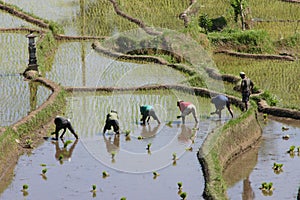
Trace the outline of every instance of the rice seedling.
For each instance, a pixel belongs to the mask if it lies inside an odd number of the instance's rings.
[[[66,140],[68,141],[64,142],[64,148],[67,148],[68,145],[72,143],[72,141],[70,140]]]
[[[291,137],[287,134],[287,135],[282,136],[282,139],[287,140]]]
[[[172,160],[175,161],[178,159],[177,156],[178,155],[174,152],[172,155]]]
[[[29,187],[27,186],[29,185],[25,184],[22,186],[22,190],[20,190],[24,193],[23,194],[24,197],[28,195],[28,191],[27,191]]]
[[[181,188],[182,190],[182,182],[179,182],[177,183],[179,191]]]
[[[167,126],[172,127],[172,125],[173,121],[170,121],[166,123]]]
[[[152,144],[150,143],[148,143],[146,149],[149,150],[150,150],[150,148]]]
[[[258,189],[262,190],[263,194],[266,195],[272,195],[274,188],[273,189],[273,184],[272,182],[266,183],[268,182],[264,182],[260,185],[262,186]]]
[[[189,147],[184,150],[188,151],[193,151],[193,148],[191,147]]]
[[[33,148],[33,141],[30,139],[26,139],[25,142],[25,148]]]
[[[186,192],[182,192],[181,191],[180,196],[182,199],[183,200],[185,200],[187,196],[187,193]]]
[[[290,129],[289,128],[284,126],[282,126],[282,131],[286,131]]]
[[[131,131],[129,130],[125,130],[125,136],[128,137],[129,136]]]
[[[120,197],[122,198],[119,200],[126,200],[128,198],[124,197]]]
[[[283,164],[277,163],[274,162],[273,165],[272,169],[273,169],[276,174],[278,174],[282,172],[283,170],[282,171]]]
[[[102,177],[105,178],[109,176],[109,174],[105,171],[102,172]]]
[[[289,151],[288,149],[287,153],[292,154],[293,154],[295,150],[295,146],[293,144],[291,147],[290,145]]]
[[[43,168],[45,169],[42,169],[42,173],[44,176],[47,172],[47,168]]]
[[[138,136],[138,140],[140,140],[145,139],[141,136]]]
[[[155,179],[159,176],[161,175],[157,172],[155,170],[153,173],[153,179]]]

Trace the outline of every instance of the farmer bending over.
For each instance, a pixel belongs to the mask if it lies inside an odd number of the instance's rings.
[[[160,122],[152,106],[150,105],[142,105],[144,106],[140,106],[140,112],[142,116],[141,120],[139,121],[142,121],[142,125],[146,125],[145,124],[146,119],[148,124],[149,124],[150,117],[154,117],[152,118],[158,122],[159,125],[160,123]]]
[[[213,115],[214,114],[218,114],[219,116],[220,119],[221,117],[221,112],[224,108],[226,104],[227,109],[229,112],[232,118],[233,118],[233,113],[230,107],[230,102],[228,98],[224,95],[218,95],[216,96],[211,99],[211,103],[213,103],[215,105],[216,111],[209,114]]]
[[[181,100],[180,100],[178,101],[177,102],[177,107],[178,105],[180,112],[181,110],[181,115],[176,117],[178,118],[178,119],[182,117],[182,123],[185,124],[185,117],[191,113],[192,113],[196,123],[198,123],[198,120],[196,116],[196,108],[194,104],[193,106],[193,104],[189,102],[185,102]]]
[[[103,132],[104,135],[107,130],[111,130],[111,127],[113,127],[114,132],[117,134],[119,134],[119,130],[118,113],[116,111],[112,110],[111,111],[108,115],[107,113],[106,120]]]
[[[55,136],[54,140],[58,140],[59,132],[62,129],[64,129],[63,133],[61,134],[60,138],[64,138],[63,137],[66,131],[66,129],[70,129],[68,130],[74,135],[76,139],[78,139],[78,135],[75,132],[73,128],[69,119],[59,116],[57,116],[54,121],[54,122],[56,126],[55,132],[54,132],[51,134],[55,134]]]

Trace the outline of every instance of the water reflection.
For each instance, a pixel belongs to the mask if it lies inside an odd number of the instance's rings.
[[[228,188],[232,187],[233,186],[240,181],[243,181],[243,185],[242,198],[244,200],[250,200],[254,199],[254,194],[249,177],[251,173],[256,165],[258,161],[258,150],[259,150],[258,146],[256,146],[243,154],[229,164],[229,165],[225,170],[223,174],[224,175],[224,179],[226,183]]]
[[[184,124],[182,124],[181,127],[181,132],[178,136],[178,141],[182,142],[183,143],[187,143],[192,140],[193,142],[193,136],[195,135],[195,131],[192,131],[192,129]],[[193,128],[193,130],[195,130],[197,126],[197,124],[195,124]]]
[[[143,138],[147,138],[154,137],[158,131],[158,130],[160,126],[160,124],[156,125],[153,129],[151,126],[152,125],[146,126],[142,126],[142,130],[141,135]]]
[[[107,135],[103,134],[103,138],[106,145],[107,152],[110,154],[114,154],[118,152],[119,152],[120,144],[120,137],[119,135],[121,134],[114,134],[114,137],[112,141],[112,137],[111,135],[109,136],[105,136]]]
[[[63,147],[60,147],[59,140],[55,141],[52,141],[52,142],[55,146],[55,150],[56,150],[55,154],[55,158],[59,161],[60,164],[63,164],[65,160],[66,161],[70,161],[74,150],[76,145],[77,144],[79,140],[77,139],[73,142],[69,149],[68,148],[64,140],[62,139],[61,138],[62,146]]]
[[[31,82],[27,83],[29,84],[30,96],[30,112],[31,112],[36,109],[37,105],[37,95],[38,85],[35,83]]]

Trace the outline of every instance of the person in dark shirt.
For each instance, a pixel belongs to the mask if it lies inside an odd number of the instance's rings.
[[[240,72],[240,77],[242,78],[241,85],[242,101],[243,103],[244,101],[245,107],[246,112],[248,109],[248,104],[251,92],[252,92],[254,85],[252,81],[247,77],[246,76],[244,72]]]
[[[106,119],[105,125],[103,130],[103,134],[105,134],[107,130],[111,130],[111,127],[113,127],[113,129],[116,134],[117,134],[121,133],[118,131],[120,131],[118,117],[118,113],[116,111],[112,110],[111,111],[111,112],[107,114]]]
[[[56,126],[55,132],[51,133],[54,134],[55,134],[55,136],[54,140],[58,140],[59,132],[62,128],[64,130],[60,137],[60,138],[64,138],[63,137],[65,133],[67,128],[73,135],[74,135],[76,139],[78,139],[78,135],[75,133],[74,128],[73,128],[69,119],[59,116],[57,116],[54,120],[54,122]]]

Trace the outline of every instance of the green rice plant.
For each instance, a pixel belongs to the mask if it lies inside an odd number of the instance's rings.
[[[179,182],[177,183],[179,191],[181,188],[182,190],[182,182]]]
[[[150,148],[152,144],[150,143],[148,143],[147,146],[147,148],[145,149],[150,150]]]
[[[182,192],[181,194],[180,192],[180,197],[184,200],[186,199],[187,195],[187,193],[186,192]]]
[[[68,145],[72,143],[72,141],[70,140],[66,140],[68,141],[64,142],[64,148],[67,148]]]
[[[102,177],[105,178],[109,176],[109,174],[105,171],[102,172]]]
[[[166,123],[167,126],[172,127],[172,125],[173,121],[170,121]]]
[[[126,200],[128,198],[124,197],[120,197],[122,198],[119,200]]]
[[[33,148],[33,141],[30,139],[26,139],[25,142],[25,148]]]
[[[44,176],[47,172],[47,168],[43,168],[45,169],[42,169],[42,173]]]
[[[293,144],[291,147],[290,145],[289,151],[288,149],[287,153],[292,154],[294,153],[295,147]]]
[[[155,170],[153,173],[153,179],[155,179],[159,176],[161,175],[157,172]]]
[[[125,130],[125,136],[128,137],[129,136],[131,131],[129,130]]]
[[[59,156],[59,161],[63,160],[64,157],[61,153]]]
[[[22,187],[23,190],[26,190],[30,187],[26,184],[24,184]]]
[[[141,136],[138,136],[138,140],[140,140],[145,139]]]
[[[284,170],[282,170],[283,164],[277,163],[274,162],[273,165],[272,169],[273,169],[276,174],[278,174]]]
[[[94,185],[93,183],[91,192],[96,193],[97,189],[97,187],[95,183]]]
[[[112,159],[114,159],[116,154],[116,152],[114,151],[110,153],[112,154],[111,155]]]
[[[48,166],[47,165],[43,163],[41,164],[39,165],[43,167],[44,167]]]
[[[178,155],[174,152],[172,155],[172,160],[175,161],[178,159],[177,156]]]
[[[272,195],[272,191],[274,190],[273,185],[273,183],[272,182],[266,183],[268,182],[264,182],[260,185],[262,186],[258,189],[262,190],[262,192],[266,195]]]

